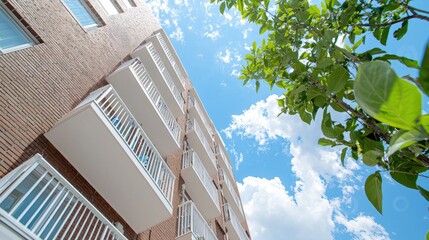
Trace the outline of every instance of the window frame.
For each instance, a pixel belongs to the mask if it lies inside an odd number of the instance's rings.
[[[85,0],[77,0],[75,1],[79,1],[92,18],[96,24],[88,25],[89,26],[84,26],[72,11],[64,0],[61,0],[62,3],[70,14],[84,31],[86,32],[97,29],[98,28],[104,25],[100,18],[96,13],[94,8],[88,4],[89,3]]]
[[[12,13],[5,5],[1,0],[0,2],[0,10],[4,13],[6,17],[17,30],[22,33],[22,34],[28,41],[28,43],[23,44],[8,48],[4,49],[0,47],[0,54],[4,54],[24,49],[34,46],[37,42],[37,41],[32,35],[23,25]]]
[[[115,0],[98,0],[99,5],[101,5],[102,9],[103,9],[106,16],[111,16],[119,14],[123,12],[119,5],[118,4]],[[108,9],[105,5],[106,1],[109,2],[116,12],[114,13],[110,13]]]

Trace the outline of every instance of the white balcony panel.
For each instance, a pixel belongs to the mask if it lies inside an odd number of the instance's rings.
[[[223,169],[227,169],[224,171],[228,174],[227,175],[232,182],[235,182],[235,179],[232,167],[230,163],[230,160],[228,156],[225,151],[225,148],[222,146],[218,144],[216,144],[215,148],[216,156],[218,160],[218,162],[222,168]]]
[[[4,240],[21,239],[99,239],[116,239],[125,240],[126,238],[113,226],[111,222],[107,219],[83,196],[49,164],[43,158],[41,155],[37,154],[4,177],[0,181],[0,239]]]
[[[178,235],[176,240],[218,240],[218,239],[210,227],[204,219],[202,215],[192,201],[188,201],[181,204],[178,209],[179,213],[178,214]]]
[[[152,34],[159,39],[158,40],[160,43],[162,48],[167,50],[165,50],[165,52],[167,57],[170,61],[171,62],[175,61],[175,64],[172,64],[174,68],[174,70],[178,76],[180,83],[183,85],[184,89],[186,85],[185,83],[188,78],[189,80],[189,77],[183,65],[167,35],[163,29],[161,29],[157,31]]]
[[[175,118],[155,85],[153,80],[149,75],[146,69],[139,59],[132,59],[122,65],[106,79],[114,88],[138,122],[139,122],[152,142],[164,158],[180,148],[180,137],[181,129]]]
[[[173,51],[169,48],[167,43],[161,33],[157,33],[147,39],[146,38],[146,42],[150,42],[154,45],[162,60],[165,64],[165,66],[170,74],[175,84],[180,91],[185,91],[185,77],[182,72],[181,68],[178,63],[173,55]]]
[[[207,139],[212,139],[213,133],[213,131],[210,125],[210,123],[207,119],[204,108],[198,102],[196,98],[190,96],[188,99],[188,110],[190,118],[194,118],[198,120],[200,124],[202,131],[206,138]]]
[[[242,226],[234,211],[227,202],[223,207],[226,227],[228,229],[227,233],[229,238],[229,240],[250,240]]]
[[[183,154],[183,161],[181,175],[185,182],[186,187],[186,191],[188,192],[192,199],[199,208],[204,218],[208,220],[216,217],[220,216],[221,212],[219,202],[218,192],[211,178],[203,165],[200,160],[197,154],[193,150],[189,150]]]
[[[188,119],[187,124],[187,128],[186,133],[187,137],[187,141],[191,148],[195,150],[200,158],[201,161],[205,167],[210,176],[215,176],[217,171],[216,157],[205,136],[202,132],[201,128],[199,126],[198,122],[194,119]]]
[[[219,181],[222,187],[223,192],[225,197],[230,205],[234,210],[235,213],[237,213],[237,216],[241,222],[245,220],[244,211],[243,213],[241,201],[238,194],[236,192],[233,184],[225,174],[223,169],[219,167]]]
[[[183,116],[184,112],[184,100],[180,91],[175,84],[162,59],[153,44],[150,42],[143,45],[136,49],[134,53],[131,54],[132,57],[140,59],[147,70],[150,76],[175,117]]]
[[[141,232],[172,216],[172,196],[175,177],[142,129],[112,87],[108,85],[91,93],[82,103],[64,117],[45,135],[53,144],[68,160],[110,204],[136,232]]]
[[[201,122],[210,136],[211,137],[207,138],[213,141],[213,135],[215,134],[216,130],[213,129],[213,124],[211,121],[211,119],[208,114],[198,94],[195,89],[196,88],[193,88],[189,90],[189,96],[190,96],[188,104],[188,109],[191,115],[192,114],[198,114]],[[194,110],[197,113],[193,113]]]

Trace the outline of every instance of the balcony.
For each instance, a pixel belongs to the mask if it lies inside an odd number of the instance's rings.
[[[227,231],[228,236],[230,240],[250,240],[245,231],[240,223],[239,219],[236,216],[234,212],[228,203],[225,203],[223,207],[225,220]]]
[[[135,58],[139,58],[145,67],[152,79],[154,83],[168,105],[174,116],[177,117],[184,115],[184,100],[182,96],[181,92],[177,87],[167,69],[162,59],[153,44],[150,42],[138,47],[135,52],[130,55]]]
[[[211,126],[211,125],[207,119],[205,112],[201,106],[198,102],[196,98],[189,96],[188,106],[189,116],[196,119],[203,125],[202,129],[206,139],[212,139],[213,132]]]
[[[224,173],[224,170],[221,168],[219,168],[219,180],[225,197],[230,205],[234,210],[235,213],[237,213],[240,221],[241,222],[245,220],[244,214],[242,209],[242,205],[239,197],[235,190],[234,186],[229,179]]]
[[[218,240],[218,239],[209,226],[201,214],[192,202],[193,201],[188,201],[179,205],[178,233],[176,240],[202,240],[200,239],[209,240]]]
[[[195,119],[192,120],[188,119],[187,124],[187,129],[186,133],[188,142],[191,148],[193,148],[197,153],[210,176],[215,176],[217,171],[217,167],[215,155],[209,144],[198,123]]]
[[[118,229],[107,219],[84,197],[65,179],[50,165],[45,161],[41,155],[37,154],[4,177],[0,181],[0,239],[75,239],[126,239]]]
[[[172,200],[175,177],[153,145],[142,128],[131,114],[120,98],[111,86],[108,85],[93,92],[80,104],[73,110],[66,115],[45,135],[51,142],[120,215],[137,233],[141,232],[171,217],[172,213]]]
[[[181,175],[185,182],[186,186],[186,190],[189,194],[198,207],[202,210],[202,214],[205,219],[211,219],[217,217],[221,214],[217,189],[212,181],[212,179],[207,172],[205,168],[201,162],[197,154],[193,150],[189,150],[183,154],[183,161]]]
[[[141,124],[146,133],[163,157],[165,157],[180,148],[180,137],[181,129],[166,103],[163,97],[158,90],[148,72],[139,59],[133,59],[121,65],[114,73],[107,77],[107,80],[114,88],[138,122]]]
[[[146,42],[151,42],[155,47],[164,63],[171,63],[166,65],[167,69],[171,74],[172,78],[176,85],[181,91],[185,91],[185,78],[186,72],[181,63],[173,47],[169,41],[167,36],[166,36],[165,32],[161,31],[160,32],[154,33],[154,35],[147,39]]]
[[[218,160],[218,162],[222,168],[227,170],[225,171],[230,179],[233,181],[235,181],[235,180],[231,164],[228,156],[225,152],[223,146],[216,144],[215,148],[216,152],[216,156]]]

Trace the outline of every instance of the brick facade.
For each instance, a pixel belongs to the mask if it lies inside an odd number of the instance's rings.
[[[140,234],[135,233],[113,209],[43,135],[63,116],[75,107],[92,91],[108,83],[104,79],[122,63],[131,58],[129,54],[156,30],[161,27],[144,0],[134,1],[136,7],[126,8],[121,1],[117,2],[123,12],[110,16],[105,15],[97,0],[86,0],[101,22],[100,28],[88,31],[84,30],[66,8],[62,0],[40,0],[34,1],[0,0],[14,14],[37,42],[34,46],[24,49],[0,55],[0,178],[37,153],[39,153],[73,185],[104,215],[112,222],[120,222],[124,227],[126,238],[155,240],[175,239],[177,234],[177,208],[181,200],[181,187],[184,182],[180,177],[182,150],[178,150],[167,157],[166,162],[176,177],[173,201],[173,217]],[[209,222],[220,240],[223,240],[224,227],[223,216],[216,219],[217,223]],[[185,129],[186,115],[177,119],[182,129]],[[217,176],[212,176],[217,187],[219,187]],[[193,87],[188,81],[187,88]],[[182,143],[185,138],[182,130]]]

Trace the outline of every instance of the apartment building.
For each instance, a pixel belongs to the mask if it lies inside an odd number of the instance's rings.
[[[0,0],[0,239],[69,239],[228,240],[251,239],[226,148],[202,103],[169,39],[143,0]]]

